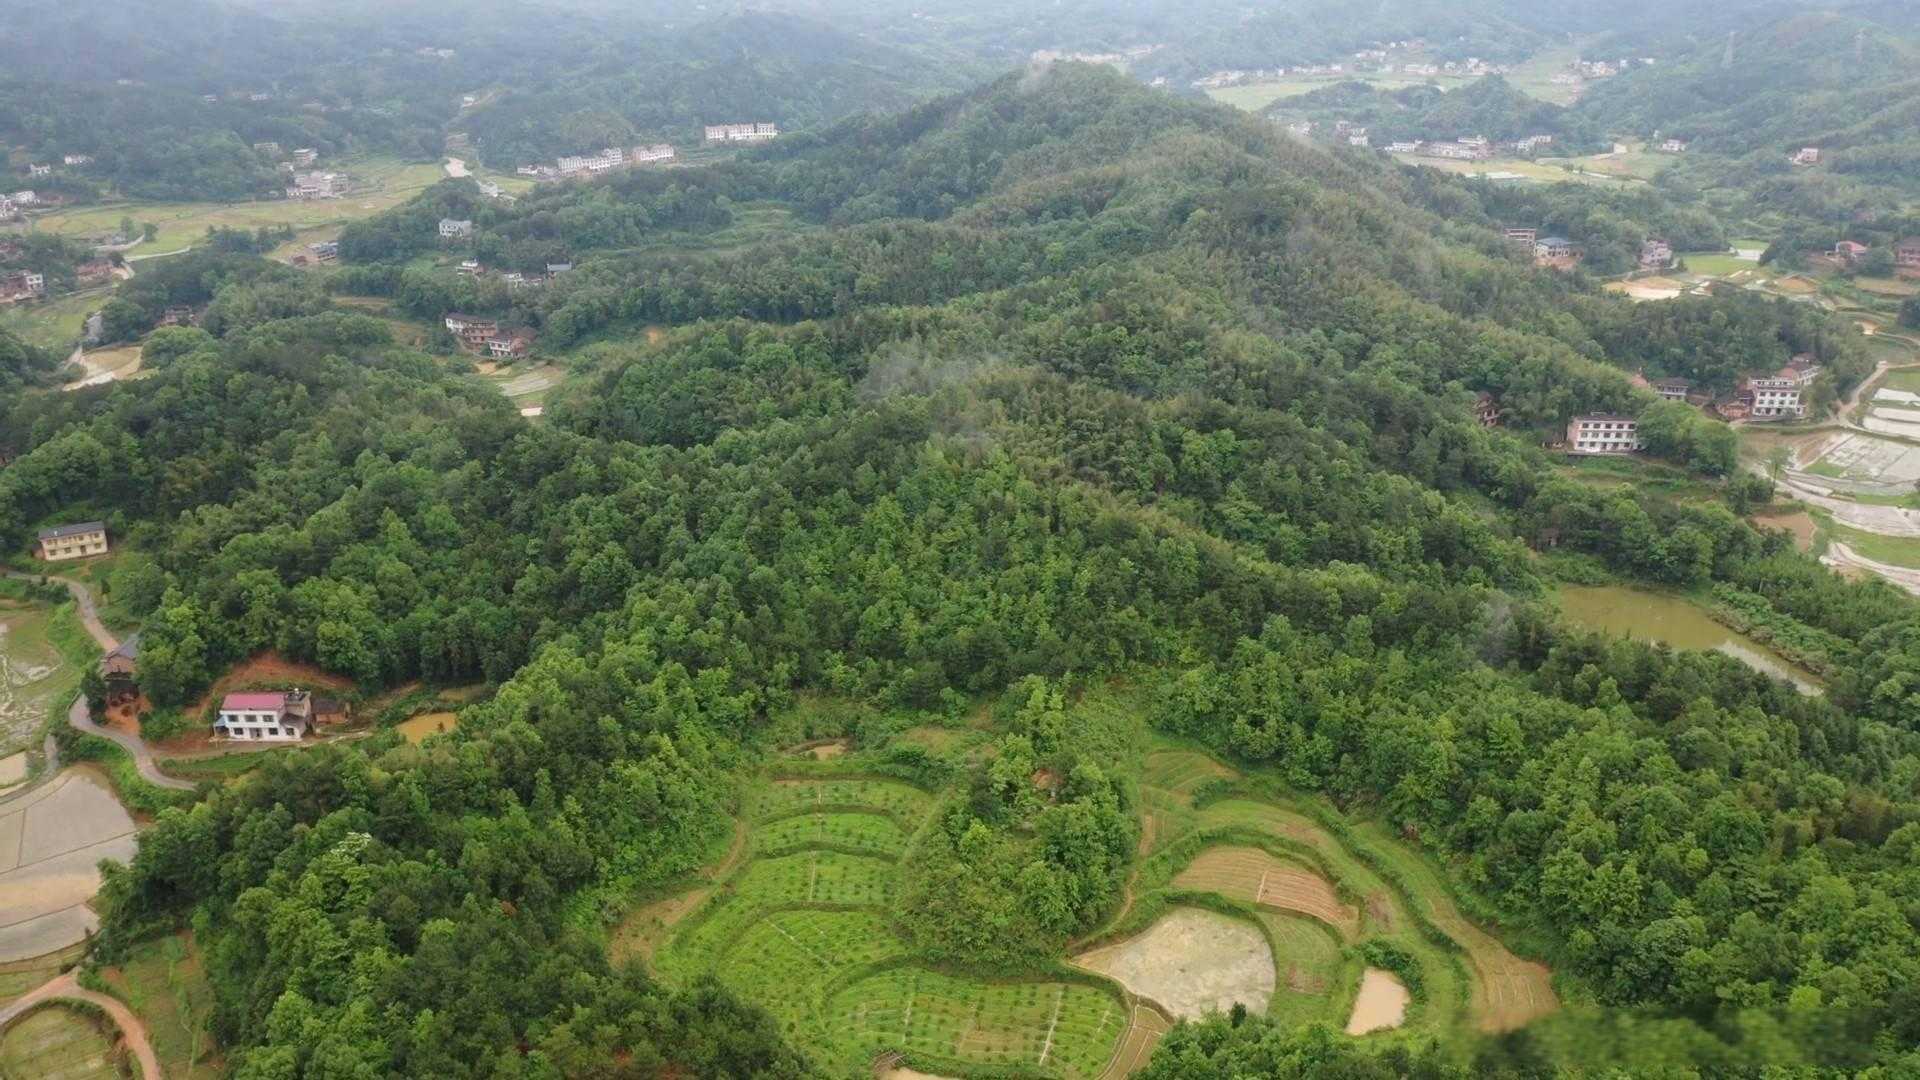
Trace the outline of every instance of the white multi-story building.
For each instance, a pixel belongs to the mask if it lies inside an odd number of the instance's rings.
[[[676,156],[676,150],[672,145],[663,143],[637,147],[632,151],[631,160],[634,164],[654,163],[673,160]]]
[[[624,149],[616,147],[609,147],[595,154],[561,156],[557,161],[558,171],[562,176],[571,176],[583,173],[598,173],[608,171],[626,165],[626,153]]]
[[[303,738],[312,725],[311,698],[305,690],[232,693],[223,698],[213,730],[215,735],[240,740],[295,741]]]
[[[1575,417],[1569,422],[1565,447],[1570,454],[1624,454],[1636,452],[1644,448],[1638,433],[1638,422],[1634,418],[1610,414],[1593,414]]]
[[[438,236],[444,240],[465,239],[472,236],[474,229],[473,221],[465,219],[441,219],[438,224]]]
[[[309,200],[342,197],[348,192],[349,180],[345,174],[328,172],[295,173],[293,181],[286,189],[286,197],[295,200]]]
[[[1748,378],[1744,387],[1751,396],[1752,404],[1751,418],[1756,419],[1796,419],[1804,417],[1806,411],[1803,399],[1803,381],[1790,369],[1786,369],[1774,376]]]
[[[732,123],[716,125],[706,125],[704,129],[705,141],[709,143],[750,142],[768,141],[777,137],[779,133],[776,123]]]

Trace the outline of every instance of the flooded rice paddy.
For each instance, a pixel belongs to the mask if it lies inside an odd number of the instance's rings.
[[[0,963],[40,956],[79,942],[98,925],[98,918],[87,905],[102,883],[97,864],[101,859],[131,860],[135,847],[135,824],[102,775],[85,766],[70,768],[47,783],[0,804]]]

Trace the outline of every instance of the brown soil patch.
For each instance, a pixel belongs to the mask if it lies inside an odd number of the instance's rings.
[[[795,749],[795,754],[822,761],[835,759],[849,752],[853,748],[849,739],[835,739],[815,743],[805,744]]]
[[[1766,528],[1785,531],[1792,535],[1796,547],[1803,552],[1810,551],[1814,543],[1818,528],[1816,522],[1805,512],[1791,514],[1757,515],[1752,518],[1754,524]]]
[[[657,345],[666,339],[666,332],[664,328],[656,325],[650,325],[643,330],[648,344]]]
[[[1258,848],[1216,847],[1204,851],[1172,881],[1175,888],[1216,892],[1233,899],[1279,910],[1294,911],[1325,922],[1349,938],[1358,931],[1358,912],[1340,901],[1330,884],[1318,875]]]
[[[670,935],[676,925],[705,901],[718,883],[726,878],[738,865],[746,853],[749,831],[745,822],[737,820],[734,825],[734,835],[728,851],[718,863],[702,872],[704,883],[681,893],[652,902],[633,911],[616,926],[609,938],[609,958],[615,965],[633,960],[650,966],[651,958]]]
[[[205,695],[186,711],[189,716],[203,715],[211,704],[228,693],[248,687],[302,687],[344,691],[355,687],[351,680],[325,671],[314,665],[292,661],[273,652],[263,652],[244,661],[217,680]]]
[[[1385,933],[1390,933],[1395,929],[1394,910],[1392,902],[1386,894],[1376,892],[1366,899],[1366,912],[1370,925]]]

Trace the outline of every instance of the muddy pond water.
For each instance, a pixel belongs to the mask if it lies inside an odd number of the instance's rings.
[[[1675,648],[1711,650],[1728,655],[1763,673],[1790,681],[1804,694],[1819,694],[1823,685],[1819,677],[1757,641],[1721,625],[1698,606],[1682,598],[1621,586],[1566,586],[1557,593],[1560,605],[1567,618],[1583,626],[1635,639],[1664,643]]]

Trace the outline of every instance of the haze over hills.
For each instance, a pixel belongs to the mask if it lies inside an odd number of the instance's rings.
[[[1852,155],[1900,153],[1904,33],[1853,15],[1754,5],[1431,3],[1290,6],[795,4],[762,11],[606,4],[324,5],[298,0],[168,31],[151,6],[101,16],[98,66],[0,86],[0,133],[20,182],[45,189],[0,236],[0,566],[0,662],[21,670],[24,619],[42,620],[66,690],[3,754],[31,800],[73,764],[142,819],[136,855],[98,879],[98,918],[53,952],[0,958],[52,995],[76,962],[145,1024],[54,1006],[0,1032],[0,1062],[42,1063],[23,1044],[149,1049],[168,1076],[856,1080],[896,1071],[998,1080],[1835,1075],[1889,1080],[1920,1069],[1920,595],[1915,483],[1920,477],[1920,265],[1902,277],[1903,189]],[[1564,107],[1529,98],[1520,77],[1383,89],[1341,79],[1290,101],[1349,131],[1309,133],[1148,80],[1285,55],[1319,62],[1388,36],[1521,61],[1573,34],[1665,52]],[[1554,136],[1595,173],[1553,184],[1414,165],[1349,136]],[[1753,44],[1809,80],[1805,94],[1747,82],[1765,111],[1712,82],[1717,28],[1751,15]],[[1678,118],[1746,126],[1694,140],[1645,176],[1596,172]],[[1127,63],[1032,62],[1031,50],[1164,45]],[[1831,109],[1826,161],[1793,167],[1783,151]],[[579,161],[584,151],[673,141],[672,158]],[[381,181],[303,195],[309,167]],[[1869,74],[1852,89],[1834,55],[1855,42]],[[709,142],[719,118],[778,124]],[[66,536],[111,546],[67,559]]]

